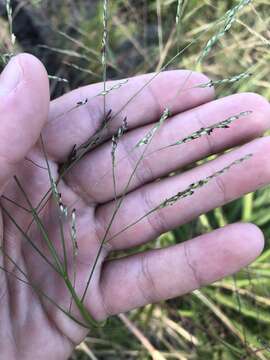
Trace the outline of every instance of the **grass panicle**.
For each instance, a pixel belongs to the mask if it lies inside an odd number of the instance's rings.
[[[0,267],[3,272],[29,287],[77,324],[95,333],[96,322],[86,308],[86,296],[92,297],[89,288],[104,246],[118,236],[154,213],[175,205],[186,198],[194,195],[212,181],[251,158],[252,153],[238,159],[162,201],[140,217],[115,233],[111,235],[111,228],[130,188],[130,184],[143,160],[152,153],[148,151],[154,138],[158,139],[159,131],[172,115],[170,111],[180,96],[195,88],[204,89],[216,87],[219,94],[227,95],[232,87],[238,91],[259,91],[269,97],[269,77],[267,72],[269,56],[269,21],[261,9],[268,6],[262,1],[254,2],[247,0],[232,1],[231,8],[224,14],[224,3],[176,0],[145,2],[144,10],[125,0],[120,4],[103,0],[93,29],[80,17],[80,26],[71,25],[72,30],[56,31],[64,46],[43,44],[38,48],[47,53],[52,52],[64,57],[62,64],[69,70],[56,72],[66,77],[50,75],[53,84],[63,83],[65,89],[75,86],[74,77],[67,72],[76,70],[80,77],[87,75],[92,81],[101,80],[101,90],[91,97],[83,98],[57,117],[62,120],[67,114],[87,106],[91,109],[93,99],[99,98],[103,104],[103,121],[95,133],[83,144],[75,144],[65,162],[61,166],[58,178],[53,174],[42,137],[40,142],[46,164],[46,168],[29,159],[25,159],[48,174],[50,186],[38,204],[34,207],[19,178],[14,178],[17,187],[25,202],[25,207],[4,194],[1,199],[2,212],[18,231],[24,240],[47,266],[58,275],[69,293],[70,300],[66,308],[46,294],[41,287],[31,281],[25,271],[19,267],[4,247],[0,249],[4,258],[15,268],[14,272],[8,272],[4,265]],[[269,243],[264,254],[249,268],[232,277],[225,279],[172,303],[153,305],[141,310],[134,311],[129,317],[122,315],[117,319],[124,324],[125,331],[115,318],[111,321],[122,332],[118,339],[114,331],[98,330],[97,335],[103,334],[101,339],[91,335],[81,349],[86,349],[91,356],[114,357],[117,352],[121,358],[197,359],[222,358],[236,360],[270,359],[269,352],[270,338],[266,329],[269,324],[270,267],[267,262],[270,258]],[[80,248],[76,204],[66,206],[58,189],[60,181],[84,156],[108,139],[108,124],[117,129],[111,138],[111,151],[112,169],[108,169],[102,178],[111,174],[114,191],[114,206],[97,251],[89,267],[82,293],[77,294],[78,266],[80,259]],[[176,66],[202,71],[204,65],[211,80],[191,88],[187,86],[193,71],[187,75],[184,84],[180,85],[177,94],[165,107],[156,123],[141,138],[124,157],[118,158],[118,147],[128,129],[128,122],[124,111],[163,71]],[[236,221],[254,222],[262,227],[269,238],[270,218],[267,210],[270,204],[269,190],[265,189],[246,196],[237,202],[216,209],[194,221],[160,237],[158,241],[145,245],[142,250],[150,249],[182,242],[201,233],[208,232]],[[210,125],[196,130],[172,143],[160,148],[154,152],[186,144],[202,137],[212,136],[217,131],[225,131],[237,121],[247,117],[253,112],[247,110]],[[108,109],[107,96],[112,94],[117,99],[119,89],[127,85],[133,72],[141,73],[158,70],[118,108]],[[43,222],[41,212],[51,200],[58,223],[60,249],[56,248]],[[117,166],[134,151],[139,151],[139,156],[121,194],[117,188]],[[29,228],[25,231],[14,218],[6,203],[32,216],[31,226],[37,227],[42,239],[41,245],[31,238]],[[5,1],[12,51],[17,44],[12,25],[17,13],[10,0]],[[121,65],[130,72],[124,74],[125,80],[117,80],[111,85],[109,78],[120,79]],[[156,23],[154,36],[148,38],[152,18]],[[0,54],[2,62],[6,63],[12,55],[6,51]],[[123,339],[127,339],[129,333],[133,333],[134,341],[129,338],[128,347]],[[121,126],[114,126],[114,120],[124,119]],[[122,57],[118,57],[114,49],[121,49],[124,53]],[[153,59],[153,54],[159,53],[159,59]],[[209,40],[209,31],[216,31]],[[241,30],[232,31],[233,24]],[[144,335],[139,329],[144,325]],[[138,340],[143,348],[138,350]],[[240,17],[243,10],[247,17]],[[73,315],[75,311],[80,313],[78,317]],[[225,36],[231,31],[234,36]],[[133,60],[133,48],[136,55]],[[143,64],[136,57],[142,58]]]
[[[125,79],[117,83],[109,88],[104,90],[96,95],[97,96],[104,96],[104,97],[110,93],[111,92],[115,90],[117,90],[128,83],[128,79]]]
[[[176,18],[175,19],[176,26],[177,38],[177,44],[178,42],[177,48],[179,52],[180,47],[180,43],[181,25],[181,19],[183,15],[184,10],[185,0],[177,0]]]
[[[121,138],[125,133],[128,129],[127,117],[123,121],[123,125],[119,128],[117,134],[112,137],[112,148],[111,152],[112,160],[112,164],[113,182],[114,191],[115,201],[117,198],[117,190],[116,183],[115,164],[116,152],[118,144],[118,143]]]
[[[158,130],[163,124],[170,116],[170,110],[166,108],[163,112],[162,116],[161,116],[159,121],[144,137],[137,143],[136,147],[139,147],[144,146],[150,144],[155,134]]]
[[[224,24],[223,25],[215,35],[211,38],[210,38],[202,51],[199,57],[199,62],[202,62],[219,40],[229,31],[236,20],[237,18],[238,13],[246,6],[250,4],[252,0],[240,0],[240,2],[226,13],[222,20]]]
[[[185,190],[181,191],[169,198],[163,201],[155,207],[135,221],[128,225],[119,232],[113,235],[107,242],[111,241],[117,237],[149,216],[155,212],[163,209],[167,207],[172,206],[179,201],[187,197],[194,195],[195,191],[203,187],[209,183],[213,179],[218,177],[222,175],[233,167],[240,164],[245,161],[251,158],[253,154],[248,154],[243,157],[236,160],[220,170],[217,171],[207,177],[189,185]]]
[[[103,28],[102,47],[102,51],[101,49],[102,55],[102,61],[101,59],[103,70],[103,91],[104,95],[103,98],[104,114],[104,118],[106,114],[106,96],[107,88],[106,90],[107,72],[107,65],[108,45],[108,34],[109,36],[108,27],[108,12],[109,0],[103,0]]]
[[[6,10],[8,18],[9,26],[10,36],[11,40],[11,44],[14,46],[16,41],[16,37],[14,33],[13,32],[13,12],[11,4],[11,0],[6,0]]]
[[[210,135],[217,129],[226,129],[230,128],[230,125],[235,122],[235,121],[248,116],[253,113],[251,112],[253,111],[243,111],[245,112],[241,112],[238,114],[231,116],[224,120],[207,127],[203,127],[184,138],[173,143],[169,145],[159,149],[159,151],[171,147],[188,143],[201,137],[206,135]]]
[[[53,80],[61,83],[65,83],[67,84],[70,82],[66,79],[58,76],[52,75],[47,76],[49,77],[49,80]]]
[[[249,72],[244,72],[237,75],[235,75],[231,77],[219,80],[210,80],[209,82],[196,86],[199,88],[203,88],[214,87],[226,84],[232,84],[243,80],[248,78],[253,75]]]

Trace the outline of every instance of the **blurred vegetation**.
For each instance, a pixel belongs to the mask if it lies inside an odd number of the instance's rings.
[[[93,329],[83,344],[74,352],[72,359],[181,359],[233,360],[270,359],[270,248],[269,244],[270,230],[270,192],[268,188],[248,195],[241,199],[201,216],[193,222],[166,234],[141,249],[165,246],[178,243],[197,235],[236,221],[251,221],[260,226],[266,236],[266,247],[263,255],[247,269],[231,277],[183,297],[134,311],[127,315],[112,318],[104,328]],[[110,0],[109,39],[109,78],[116,79],[158,70],[180,50],[196,38],[199,39],[171,64],[169,68],[183,68],[201,71],[214,80],[224,79],[249,70],[253,76],[231,85],[217,87],[217,97],[237,92],[249,91],[258,92],[270,100],[270,73],[269,69],[270,47],[270,2],[261,0],[254,1],[242,10],[229,33],[222,37],[201,65],[197,60],[202,49],[217,29],[216,23],[237,1],[192,0],[184,1],[182,15],[177,30],[175,25],[177,0]],[[14,1],[14,32],[18,39],[16,51],[26,50],[38,56],[45,64],[50,74],[67,79],[68,83],[52,81],[51,86],[52,96],[56,96],[84,84],[101,81],[102,77],[101,54],[103,1],[69,0]],[[0,23],[1,54],[11,51],[7,21],[3,17]],[[26,19],[31,20],[31,33],[19,25]]]

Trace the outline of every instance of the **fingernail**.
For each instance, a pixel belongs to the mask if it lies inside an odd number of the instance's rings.
[[[22,69],[18,61],[17,57],[13,58],[12,58],[1,74],[0,79],[0,96],[5,96],[9,94],[14,90],[16,89],[22,78]]]

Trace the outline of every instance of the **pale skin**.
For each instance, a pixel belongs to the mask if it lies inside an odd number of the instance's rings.
[[[170,104],[171,116],[149,147],[150,155],[141,163],[109,233],[108,242],[103,250],[86,297],[85,305],[93,317],[98,320],[148,304],[182,295],[233,273],[252,262],[262,251],[264,244],[263,234],[255,225],[241,223],[233,224],[175,246],[138,254],[112,261],[106,261],[109,252],[128,249],[154,239],[162,233],[194,219],[201,214],[270,183],[270,138],[259,138],[270,127],[270,107],[267,100],[256,94],[239,94],[214,101],[214,89],[198,89],[193,86],[209,81],[204,75],[183,71],[171,71],[158,76],[150,85],[116,116],[108,127],[108,139],[84,157],[61,181],[59,187],[64,204],[77,210],[78,246],[78,262],[77,291],[81,294],[114,207],[114,192],[111,171],[111,136],[127,115],[129,130],[118,145],[117,159],[123,159],[116,166],[117,192],[119,196],[124,189],[141,151],[135,151],[127,157],[128,152],[159,118],[165,108]],[[1,194],[26,207],[25,200],[12,178],[16,174],[33,204],[37,205],[50,186],[47,171],[31,163],[29,159],[42,166],[46,165],[38,139],[42,133],[53,175],[57,178],[59,167],[68,157],[74,145],[84,143],[98,128],[103,118],[103,98],[94,96],[104,88],[102,84],[91,85],[72,92],[50,103],[47,75],[41,63],[30,55],[23,54],[14,58],[0,77],[0,159],[1,163],[0,184]],[[87,334],[87,330],[79,326],[24,284],[2,271],[0,275],[0,340],[1,356],[6,359],[66,359]],[[61,280],[31,248],[3,212],[1,246],[27,274],[30,279],[61,305],[69,307],[70,297]],[[252,158],[236,166],[189,197],[144,219],[140,223],[115,237],[122,229],[142,216],[165,199],[184,189],[191,183],[207,176],[249,153],[253,154]],[[178,140],[205,126],[210,125],[246,110],[253,113],[234,123],[230,129],[220,129],[193,142],[159,152],[154,151]],[[117,113],[127,101],[152,75],[132,78],[121,88],[110,93],[107,98],[107,109]],[[54,209],[50,200],[40,216],[60,252],[60,237]],[[238,148],[209,163],[160,181],[155,180],[198,160],[234,147]],[[31,215],[2,198],[1,202],[24,230],[30,224]],[[39,230],[32,226],[29,234],[35,243],[44,249]],[[18,270],[5,258],[0,256],[0,265],[19,276]],[[89,98],[87,104],[71,111],[75,104]],[[69,265],[71,264],[72,248],[68,246]]]

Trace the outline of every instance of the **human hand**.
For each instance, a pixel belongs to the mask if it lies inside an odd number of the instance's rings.
[[[129,129],[119,142],[116,153],[116,186],[118,196],[123,192],[144,147],[131,151],[159,119],[164,109],[170,104],[171,117],[162,125],[139,166],[109,231],[85,298],[85,305],[91,315],[98,321],[143,305],[182,295],[237,271],[255,259],[262,250],[264,241],[261,231],[252,224],[233,224],[172,247],[150,251],[115,260],[106,260],[110,252],[128,249],[152,240],[162,233],[194,219],[199,215],[268,184],[270,180],[269,154],[270,146],[269,138],[256,139],[270,126],[270,107],[266,100],[255,94],[240,94],[213,101],[213,89],[196,88],[196,85],[209,81],[202,75],[185,71],[173,71],[160,74],[118,114],[126,103],[153,75],[146,75],[130,79],[128,83],[106,96],[106,108],[116,115],[107,127],[107,139],[83,157],[59,182],[58,186],[62,201],[70,212],[75,206],[78,248],[76,291],[82,296],[92,265],[115,207],[110,139],[126,116]],[[41,287],[43,292],[67,310],[70,305],[70,296],[61,278],[32,248],[7,214],[11,214],[17,225],[26,232],[33,217],[24,196],[13,179],[15,174],[34,207],[51,186],[39,138],[41,131],[53,177],[57,180],[60,166],[69,156],[75,144],[80,147],[99,127],[104,118],[103,97],[96,97],[103,89],[103,84],[91,85],[74,91],[50,103],[47,75],[38,60],[25,54],[13,59],[0,78],[0,158],[1,164],[0,185],[2,197],[2,229],[1,244],[4,255],[0,257],[0,265],[3,269],[0,273],[0,337],[1,359],[66,359],[88,331],[75,323],[44,297],[16,278],[23,279],[22,269],[31,283]],[[194,193],[171,206],[143,216],[168,198],[185,189],[191,184],[212,174],[250,153],[253,157],[235,166]],[[245,111],[253,111],[250,115],[235,121],[229,129],[218,129],[211,134],[182,145],[155,151],[189,135],[193,132]],[[56,212],[52,198],[39,215],[58,252],[62,251]],[[206,157],[240,145],[237,149],[201,166],[158,181],[162,177]],[[48,250],[38,228],[32,224],[28,236],[47,257]],[[70,243],[67,247],[68,266],[72,269],[73,249]],[[90,100],[83,106],[75,106],[86,98]],[[127,227],[139,218],[144,218],[133,227]],[[64,232],[69,233],[70,222],[66,222]],[[77,310],[72,307],[72,313],[79,317]]]

